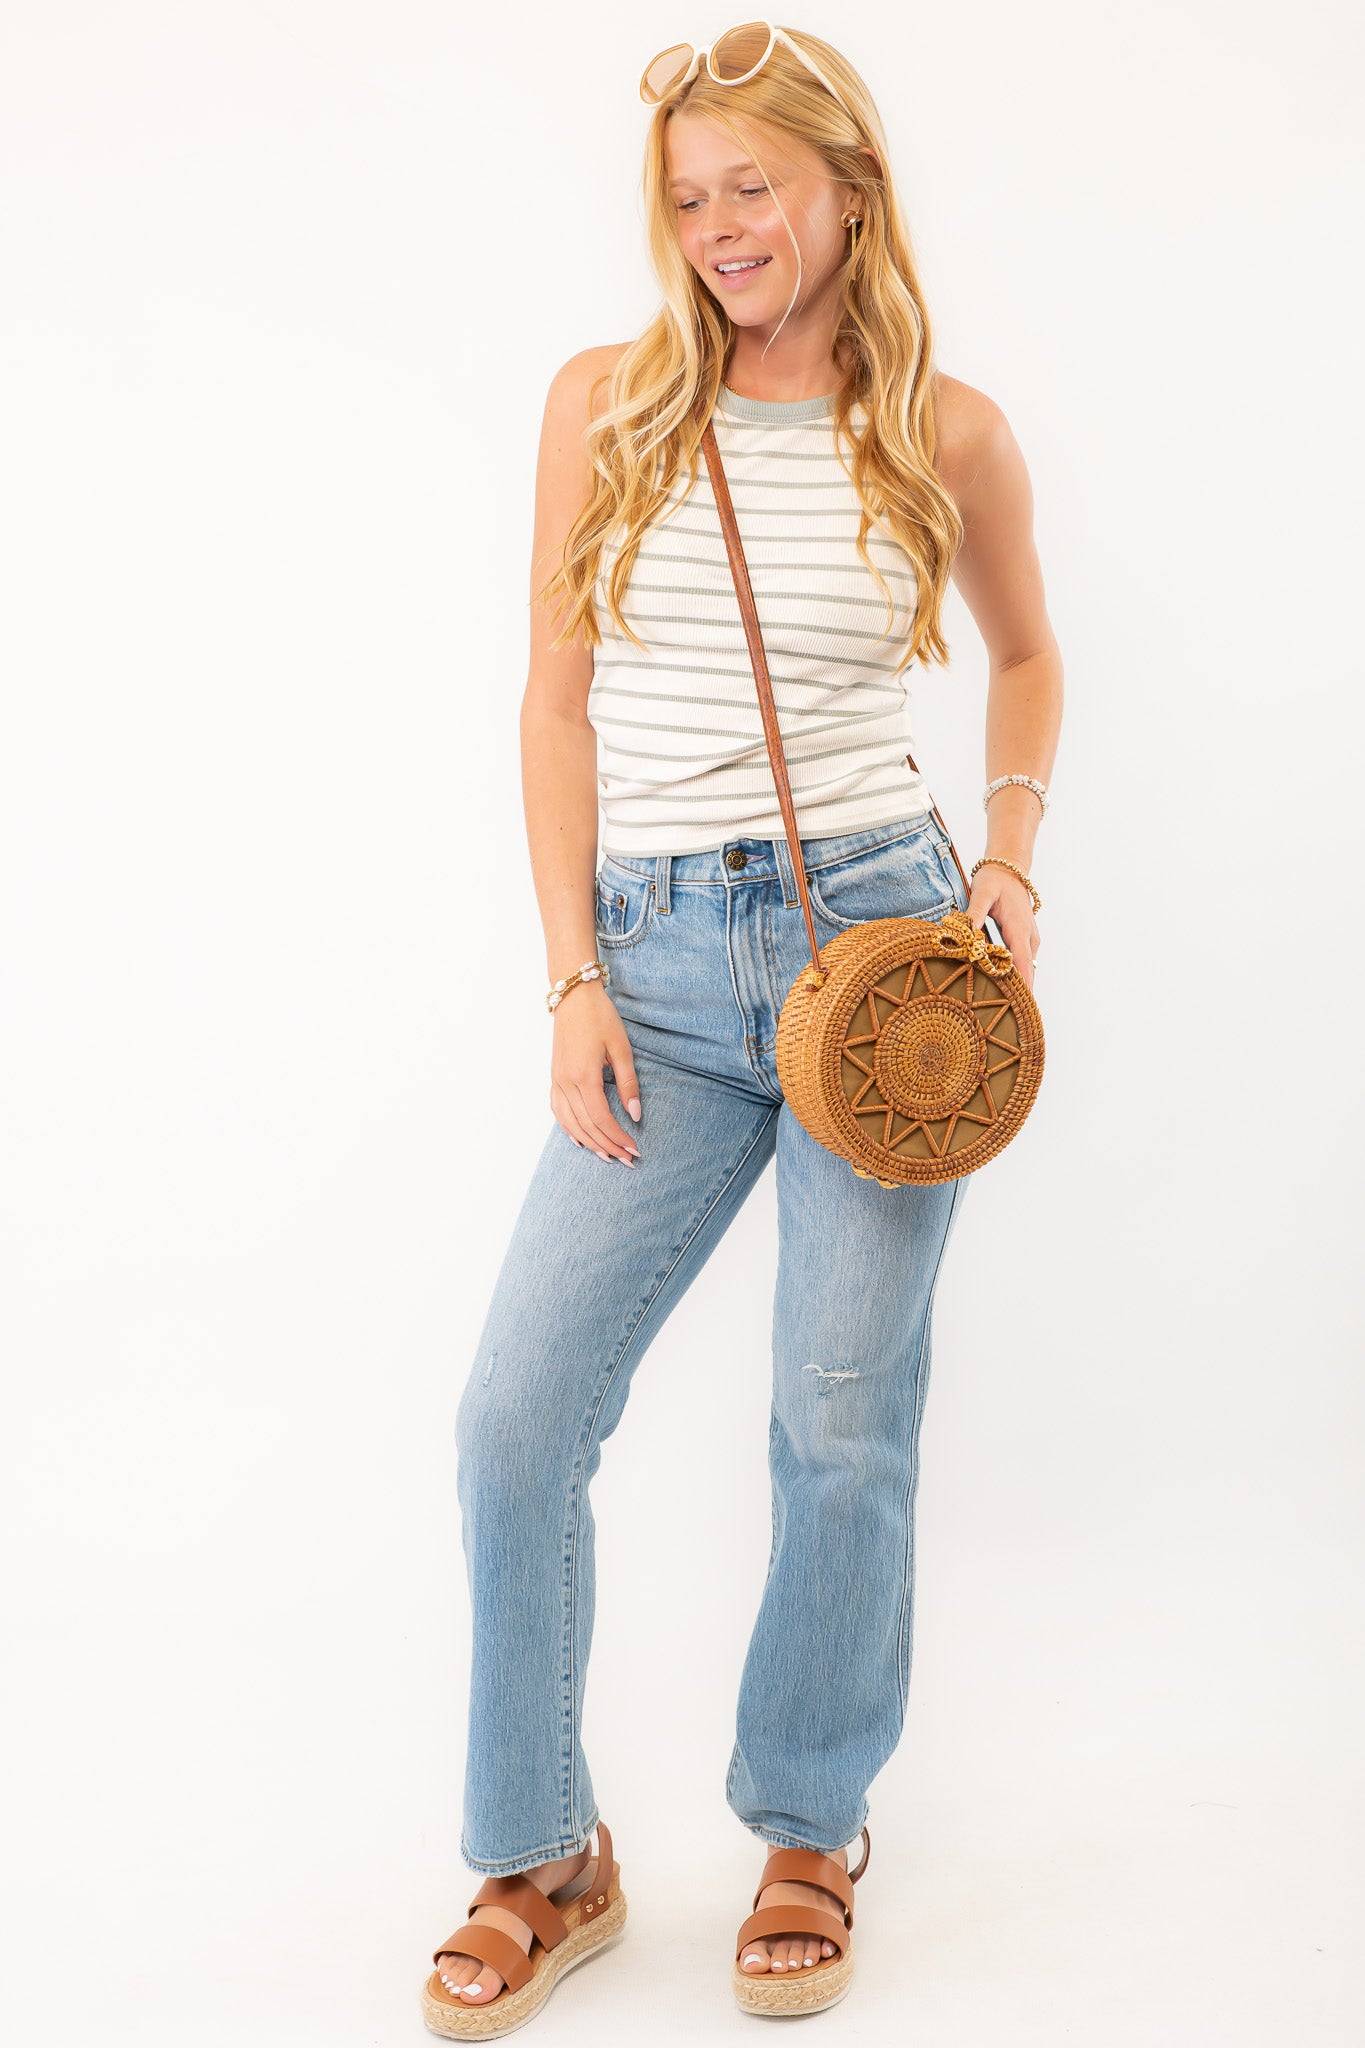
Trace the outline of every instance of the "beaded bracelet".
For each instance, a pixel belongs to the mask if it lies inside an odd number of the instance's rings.
[[[585,963],[569,975],[558,980],[547,993],[545,1000],[547,1009],[553,1012],[571,988],[581,983],[600,979],[605,987],[610,981],[610,971],[599,958]]]
[[[1029,876],[1013,862],[1001,856],[983,855],[974,863],[969,875],[972,879],[983,865],[990,864],[999,865],[1011,871],[1022,881],[1029,892],[1035,914],[1042,906],[1042,900]]]
[[[1038,797],[1044,814],[1048,807],[1047,786],[1038,779],[1030,775],[1021,773],[1013,773],[998,777],[986,785],[982,798],[983,808],[987,807],[991,798],[997,791],[1006,786],[1022,784],[1031,788]]]

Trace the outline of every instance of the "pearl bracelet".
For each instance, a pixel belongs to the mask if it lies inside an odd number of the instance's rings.
[[[1048,807],[1047,786],[1038,779],[1028,774],[1014,773],[1000,776],[987,784],[983,794],[983,808],[987,807],[992,796],[1003,787],[1010,785],[1022,785],[1030,787],[1038,797],[1044,814]]]
[[[610,981],[610,971],[599,958],[585,963],[571,974],[556,981],[548,992],[545,999],[547,1009],[553,1012],[571,988],[583,982],[600,980],[605,987]]]

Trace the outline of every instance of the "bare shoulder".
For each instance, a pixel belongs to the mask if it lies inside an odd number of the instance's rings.
[[[531,572],[532,610],[532,661],[528,691],[533,697],[544,688],[561,705],[568,691],[581,710],[593,671],[592,651],[580,642],[555,647],[550,640],[554,621],[539,600],[540,589],[562,563],[566,541],[590,497],[595,482],[587,450],[587,428],[606,403],[611,371],[628,343],[583,349],[563,363],[551,379],[544,406],[536,470]]]
[[[577,352],[558,369],[551,381],[546,402],[546,418],[562,428],[581,429],[604,408],[611,373],[630,343],[597,345]]]
[[[1048,620],[1042,574],[1033,528],[1033,492],[1026,464],[1005,411],[985,393],[961,381],[940,375],[936,378],[937,472],[953,498],[963,522],[963,536],[950,571],[980,630],[993,662],[1001,667],[1015,665],[1033,652],[1055,645]]]
[[[586,445],[586,430],[606,402],[610,372],[627,343],[584,349],[565,361],[551,379],[544,406],[537,465],[536,557],[559,550],[591,491],[593,478]]]
[[[933,380],[937,442],[935,467],[961,509],[974,494],[994,484],[1016,485],[1026,478],[1022,457],[1007,416],[997,402],[979,388],[937,371]]]

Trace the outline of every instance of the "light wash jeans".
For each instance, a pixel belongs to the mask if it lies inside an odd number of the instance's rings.
[[[702,854],[602,857],[597,882],[597,942],[637,1063],[643,1119],[635,1126],[604,1067],[608,1103],[643,1155],[635,1167],[600,1158],[553,1123],[513,1229],[457,1415],[458,1489],[473,1616],[462,1856],[483,1873],[509,1873],[583,1848],[599,1816],[580,1726],[594,1615],[594,1519],[588,1489],[641,1359],[775,1153],[779,1243],[772,1344],[772,1550],[740,1681],[726,1799],[742,1823],[766,1843],[832,1850],[854,1841],[868,1815],[867,1788],[903,1732],[911,1658],[917,1446],[929,1373],[933,1292],[967,1180],[884,1189],[810,1138],[781,1098],[773,1050],[779,1007],[810,953],[787,841],[739,837]],[[801,842],[819,938],[881,915],[939,916],[968,897],[939,824],[927,813],[857,832]]]

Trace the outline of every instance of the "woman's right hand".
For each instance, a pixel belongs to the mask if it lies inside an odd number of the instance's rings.
[[[554,1012],[551,1105],[555,1117],[575,1143],[595,1150],[602,1159],[616,1159],[634,1165],[640,1149],[612,1114],[603,1082],[603,1065],[611,1066],[619,1096],[637,1122],[640,1115],[639,1088],[631,1048],[621,1016],[601,983],[576,984]]]

